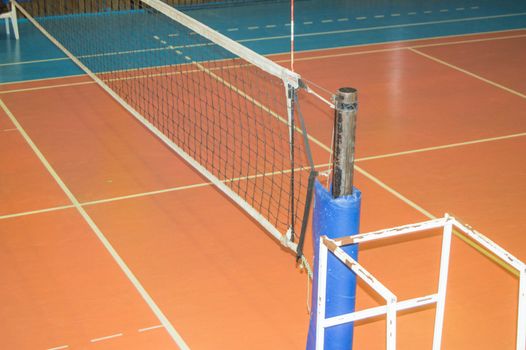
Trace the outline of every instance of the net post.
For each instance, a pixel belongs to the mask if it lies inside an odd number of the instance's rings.
[[[356,129],[357,107],[357,90],[353,88],[344,87],[339,89],[335,97],[335,115],[334,119],[333,156],[332,163],[333,167],[332,188],[332,194],[334,198],[348,195],[352,195],[353,190],[354,170],[355,139]]]
[[[313,215],[313,236],[314,252],[319,252],[320,237],[337,238],[358,234],[359,228],[361,201],[361,192],[353,186],[353,177],[357,107],[357,91],[353,88],[340,88],[334,98],[335,106],[332,185],[330,189],[325,188],[318,180],[315,184],[315,197]],[[356,275],[342,262],[334,256],[329,255],[327,262],[327,274],[326,283],[315,278],[313,282],[312,307],[307,344],[307,350],[320,349],[315,347],[319,340],[316,335],[324,331],[323,350],[352,349],[354,324],[350,323],[333,326],[322,330],[316,329],[319,324],[317,309],[320,290],[325,289],[326,293],[325,312],[327,318],[354,312],[355,308],[356,282]],[[342,247],[343,251],[354,259],[358,261],[358,246],[354,244]],[[314,276],[318,276],[321,257],[314,255]]]
[[[294,12],[294,0],[291,0],[291,8],[290,13],[291,11],[291,15],[290,28],[291,26],[290,39],[291,43],[290,44],[290,61],[291,59],[290,68],[293,73],[294,71],[294,53],[295,49],[294,44],[294,28],[295,24],[294,19],[295,15]]]

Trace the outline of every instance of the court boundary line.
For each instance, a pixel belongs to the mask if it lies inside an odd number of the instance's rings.
[[[510,139],[515,138],[522,137],[526,137],[526,131],[521,133],[511,134],[507,135],[478,139],[468,141],[428,147],[405,151],[403,151],[374,156],[368,156],[356,159],[355,162],[361,162],[373,160],[382,159],[401,156],[432,151],[460,147],[464,146],[477,144]]]
[[[0,91],[0,95],[5,94],[5,95],[14,93],[27,92],[43,90],[58,88],[65,87],[71,87],[85,85],[96,84],[96,82],[92,81],[88,81],[84,82],[79,82],[62,84],[41,86],[28,88],[24,88]]]
[[[56,77],[40,78],[33,79],[23,80],[8,82],[0,82],[0,86],[8,85],[13,84],[23,84],[35,82],[39,82],[47,80],[52,80],[65,79],[81,77],[89,77],[87,74],[83,73],[80,74],[70,75]]]
[[[500,84],[464,69],[452,64],[428,54],[413,48],[409,48],[405,49],[428,59],[435,62],[448,67],[462,73],[477,79],[500,89],[515,95],[524,99],[526,99],[526,94],[524,94]]]
[[[34,60],[25,61],[13,62],[4,63],[0,63],[0,67],[4,67],[22,65],[41,63],[53,62],[58,61],[69,60],[69,58],[65,56],[65,57],[50,58]]]
[[[304,37],[321,36],[359,32],[375,31],[389,29],[393,29],[413,27],[418,27],[430,25],[464,22],[493,19],[525,16],[526,12],[518,12],[498,15],[470,17],[466,18],[420,22],[388,25],[346,29],[330,31],[308,33],[296,34],[296,38]],[[88,58],[95,57],[99,57],[111,55],[123,55],[162,50],[168,50],[169,48],[164,47],[160,48],[149,48],[125,51],[119,51],[104,53],[98,53],[79,56]],[[69,60],[69,57],[54,58],[26,61],[3,63],[0,67],[40,63]],[[281,36],[275,36],[239,39],[235,41],[242,43],[245,42],[253,42],[271,40],[290,39],[290,35],[283,35]],[[412,40],[425,40],[426,38],[421,39],[409,39]],[[464,34],[467,35],[477,35],[475,34]],[[299,51],[303,53],[308,51]],[[522,30],[520,29],[511,29],[514,30]],[[345,48],[345,46],[337,48]]]
[[[422,48],[442,46],[455,45],[467,44],[481,42],[493,41],[502,40],[506,40],[526,37],[526,33],[523,34],[485,38],[481,38],[477,39],[457,41],[445,42],[439,43],[403,46],[404,45],[399,46],[368,50],[348,52],[337,53],[317,56],[301,57],[294,59],[298,61],[303,61],[321,59],[327,59],[367,54],[371,54],[378,53],[395,51],[413,48],[417,49]],[[290,59],[283,59],[282,60],[278,60],[275,62],[288,62]],[[370,45],[364,45],[360,47],[369,46]],[[326,50],[332,50],[331,48]]]
[[[77,199],[64,182],[29,136],[13,114],[0,98],[0,107],[19,131],[21,135],[48,172],[66,195],[78,212],[107,251],[124,274],[164,327],[176,344],[183,350],[189,350],[188,346],[183,339],[141,283],[117,252],[103,233],[86,211],[80,204]]]
[[[518,12],[516,13],[511,13],[499,15],[471,17],[459,19],[441,20],[425,22],[420,22],[401,24],[368,27],[347,29],[330,31],[322,32],[310,33],[296,34],[295,36],[296,38],[301,37],[322,36],[338,34],[342,34],[358,32],[373,31],[388,29],[393,29],[413,27],[450,23],[467,22],[482,20],[525,16],[526,12]],[[276,39],[281,37],[277,36],[275,37],[271,37],[271,39]],[[291,37],[287,35],[288,36],[283,36],[283,39]],[[245,39],[246,42],[249,39]],[[240,41],[244,39],[240,39]]]
[[[456,45],[497,40],[506,40],[526,37],[526,33],[507,36],[500,36],[485,38],[479,38],[456,41],[437,43],[433,43],[410,46],[400,46],[378,49],[367,50],[350,52],[346,52],[315,56],[301,57],[296,58],[297,61],[303,61],[327,59],[367,54],[371,54],[401,50],[417,49],[421,48],[452,45]],[[93,80],[83,82],[79,82],[23,88],[8,90],[0,90],[0,95],[5,94],[34,91],[73,86],[96,84]],[[358,47],[375,46],[389,44],[402,44],[406,42],[410,42],[426,40],[437,40],[443,38],[465,36],[467,35],[456,35],[454,36],[438,37],[427,39],[418,39],[405,41],[358,45],[339,48],[322,49],[310,51],[304,51],[300,52],[315,52],[344,49]],[[90,77],[85,74],[50,78],[4,83],[0,83],[0,85],[21,84],[47,80],[75,78],[76,77]],[[287,58],[274,61],[280,63],[290,62],[290,59]],[[152,69],[161,68],[165,66],[151,66],[144,69]],[[125,79],[138,79],[142,76],[136,77],[129,77]],[[518,31],[516,30],[493,32],[500,33],[512,31]],[[283,54],[273,54],[267,56],[278,56]],[[96,74],[107,74],[111,72],[102,72]],[[472,34],[468,36],[480,35],[482,34]]]
[[[423,148],[372,156],[368,156],[354,159],[358,163],[374,160],[396,157],[414,154],[459,147],[470,145],[511,139],[521,137],[526,137],[526,132],[521,133],[500,136],[473,140],[436,146],[427,147]],[[190,189],[205,187],[213,184],[209,182],[203,182],[188,185],[176,186],[158,190],[140,192],[127,195],[118,196],[82,202],[79,204],[83,207],[144,197]],[[65,205],[9,214],[0,215],[0,220],[9,219],[44,213],[75,208],[73,204]],[[279,175],[280,172],[274,172],[272,173],[258,174],[250,176],[222,180],[226,182],[246,180],[255,177]],[[330,167],[330,163],[314,165],[316,169]],[[298,168],[294,170],[302,170]],[[291,170],[283,170],[286,172]]]
[[[158,190],[134,193],[133,194],[118,196],[83,202],[79,203],[82,206],[90,206],[107,203],[156,195],[159,194],[167,193],[196,188],[211,186],[214,183],[208,182],[203,182],[192,184],[172,187]],[[69,205],[58,206],[35,210],[10,214],[0,215],[0,220],[9,219],[44,213],[75,208],[73,204]],[[261,177],[278,175],[292,172],[288,169],[281,171],[277,171],[269,173],[257,174],[241,177],[222,180],[225,183],[237,181],[243,181]],[[328,167],[331,165],[329,164],[320,164],[313,166],[318,169]],[[293,169],[297,171],[305,170],[307,168],[301,167]]]

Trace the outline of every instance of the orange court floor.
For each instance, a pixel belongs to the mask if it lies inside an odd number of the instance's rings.
[[[283,250],[264,230],[159,141],[88,77],[81,76],[0,85],[0,321],[0,348],[21,350],[78,349],[254,349],[304,349],[307,335],[309,290],[306,273],[296,267],[293,256]],[[305,78],[332,92],[349,84],[358,89],[360,104],[357,133],[356,186],[363,192],[361,233],[416,222],[450,213],[477,229],[521,260],[526,261],[526,60],[526,29],[297,53],[296,70]],[[516,332],[518,276],[454,237],[445,318],[443,349],[514,349]],[[360,262],[403,299],[433,292],[437,278],[440,238],[433,233],[386,244],[360,247]],[[431,349],[434,307],[399,314],[398,349]],[[333,117],[317,102],[305,97],[301,105],[314,146],[315,162],[322,169],[328,161]],[[372,350],[385,348],[384,318],[355,324],[355,350]],[[358,309],[379,303],[363,285],[358,286]],[[288,66],[287,56],[275,55],[270,58]],[[307,254],[313,256],[309,240]]]

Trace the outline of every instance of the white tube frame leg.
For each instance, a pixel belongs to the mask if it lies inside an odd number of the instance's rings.
[[[452,234],[452,223],[448,220],[444,226],[442,241],[442,249],[440,261],[440,268],[437,294],[438,298],[436,304],[435,320],[433,342],[433,350],[440,350],[442,338],[446,296],[448,275],[450,255]],[[446,221],[448,217],[446,214]]]
[[[10,11],[6,13],[0,14],[0,19],[4,19],[5,21],[6,34],[9,36],[11,32],[9,21],[10,23],[10,20],[13,27],[13,33],[17,41],[18,39],[19,41],[19,34],[17,18],[16,8],[12,0],[11,2],[11,9]]]
[[[13,28],[13,30],[16,40],[19,40],[19,33],[17,17],[16,5],[15,7],[13,3],[11,5],[11,20]]]

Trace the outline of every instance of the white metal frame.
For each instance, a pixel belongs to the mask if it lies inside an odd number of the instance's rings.
[[[17,40],[19,40],[19,34],[17,16],[15,5],[11,4],[11,10],[8,12],[0,14],[0,19],[5,19],[6,34],[10,36],[10,27],[9,22],[11,21],[13,28],[13,32],[16,39]]]
[[[446,214],[443,218],[436,219],[420,223],[402,226],[389,229],[335,239],[330,239],[326,236],[321,236],[319,251],[316,342],[316,350],[324,350],[324,334],[326,328],[386,314],[387,319],[386,328],[386,349],[391,350],[396,349],[396,319],[398,311],[420,307],[431,304],[436,304],[433,344],[432,350],[439,350],[441,346],[450,252],[453,229],[457,229],[456,233],[464,235],[491,252],[505,263],[518,271],[520,280],[518,303],[518,310],[516,350],[526,350],[526,265],[485,236],[459,221],[453,217]],[[442,246],[437,293],[403,301],[397,301],[397,297],[362,266],[345,252],[341,247],[352,244],[356,244],[404,235],[437,228],[443,228]],[[386,301],[386,305],[326,318],[325,314],[327,267],[327,259],[329,251],[333,254]]]

